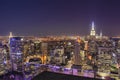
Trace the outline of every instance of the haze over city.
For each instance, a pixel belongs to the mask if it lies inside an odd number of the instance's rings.
[[[99,34],[100,30],[102,30],[104,35],[113,36],[119,36],[120,32],[119,33],[120,26],[119,20],[120,22],[120,4],[119,6],[120,1],[118,0],[114,1],[114,0],[72,0],[44,0],[33,0],[35,1],[29,0],[21,0],[19,1],[15,0],[11,0],[5,1],[7,0],[3,0],[1,1],[0,2],[0,13],[1,11],[0,18],[0,35],[8,35],[9,32],[12,32],[17,35],[61,35],[65,34],[66,35],[88,35],[90,30],[92,20],[93,22],[94,20],[96,30]]]

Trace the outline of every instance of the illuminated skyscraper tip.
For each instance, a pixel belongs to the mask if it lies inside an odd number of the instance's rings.
[[[9,38],[13,37],[12,32],[10,32]]]
[[[92,21],[92,26],[91,24],[92,28],[90,32],[90,35],[93,36],[97,35],[96,34],[95,28],[94,21]]]
[[[92,23],[92,30],[96,30],[93,28],[95,27],[94,22],[93,20]]]
[[[100,36],[101,38],[103,34],[102,33],[102,29],[100,32]]]

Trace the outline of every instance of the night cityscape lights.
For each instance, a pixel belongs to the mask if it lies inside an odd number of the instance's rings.
[[[120,80],[120,0],[0,0],[0,80]]]
[[[97,33],[95,30],[94,22],[92,22],[90,33],[88,36],[49,36],[45,37],[25,36],[16,36],[12,35],[12,32],[9,33],[11,34],[7,37],[2,36],[0,42],[1,40],[1,48],[0,46],[1,55],[0,74],[3,75],[7,74],[11,72],[18,72],[18,73],[23,75],[24,72],[24,78],[22,75],[21,79],[34,80],[34,77],[45,71],[65,74],[70,74],[80,76],[88,77],[96,79],[110,79],[114,78],[119,79],[112,75],[120,76],[119,75],[119,66],[120,44],[120,38],[116,37],[111,37],[104,36],[100,31],[100,35],[97,35]],[[15,79],[17,80],[17,78],[21,76],[17,74]]]

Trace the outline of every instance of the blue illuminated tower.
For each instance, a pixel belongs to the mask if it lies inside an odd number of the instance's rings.
[[[22,71],[22,65],[23,51],[22,45],[23,39],[20,37],[10,37],[9,40],[10,44],[9,42],[10,46],[10,57],[12,69],[12,71]]]

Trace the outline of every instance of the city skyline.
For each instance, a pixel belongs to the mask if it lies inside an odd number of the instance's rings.
[[[79,1],[75,0],[76,1],[71,0],[67,1],[68,0],[63,0],[57,1],[53,0],[49,1],[30,1],[32,0],[26,1],[23,0],[19,1],[12,0],[10,1],[0,1],[0,11],[1,13],[0,18],[1,16],[0,22],[0,26],[1,32],[0,30],[0,35],[8,35],[9,32],[13,32],[16,35],[34,35],[38,36],[43,35],[83,35],[89,35],[91,28],[91,24],[93,20],[95,22],[95,26],[96,32],[98,35],[102,29],[103,35],[112,36],[119,36],[120,32],[119,33],[120,26],[119,20],[120,22],[120,7],[119,5],[120,1],[118,0],[115,1],[113,0],[106,1],[102,0],[90,0],[92,1],[87,0],[83,0]]]

